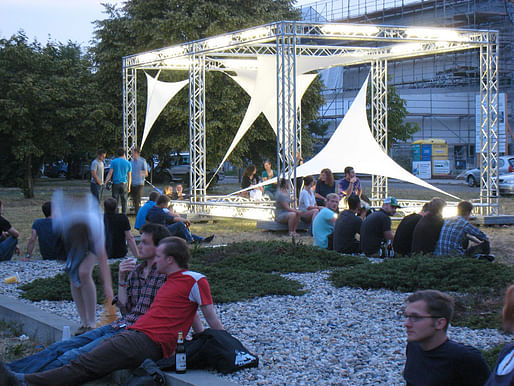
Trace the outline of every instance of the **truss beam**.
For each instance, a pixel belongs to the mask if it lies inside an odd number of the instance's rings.
[[[137,73],[136,69],[130,68],[124,68],[123,73],[123,147],[126,151],[129,159],[131,158],[133,149],[137,149]]]

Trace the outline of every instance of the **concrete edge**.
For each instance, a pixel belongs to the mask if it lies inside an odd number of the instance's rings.
[[[24,303],[15,298],[3,295],[0,295],[0,318],[7,323],[20,325],[23,333],[27,335],[32,339],[42,344],[48,345],[62,339],[63,326],[70,326],[70,330],[72,335],[80,325],[76,323],[68,320],[52,313],[42,310],[31,304]],[[171,386],[189,386],[202,385],[223,386],[236,385],[236,383],[227,381],[212,373],[206,370],[190,370],[185,374],[178,374],[170,372],[166,372],[168,383]],[[120,385],[127,381],[131,374],[131,370],[117,370],[105,379]]]

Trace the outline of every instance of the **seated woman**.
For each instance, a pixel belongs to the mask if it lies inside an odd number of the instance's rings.
[[[289,182],[285,179],[281,179],[279,184],[279,188],[276,194],[276,198],[275,221],[279,223],[286,224],[288,225],[289,235],[292,236],[299,236],[296,232],[300,219],[301,213],[300,211],[290,207],[291,198],[290,193],[288,188]]]
[[[266,181],[276,176],[276,174],[274,170],[273,170],[271,166],[271,162],[269,160],[265,160],[267,161],[264,161],[264,170],[261,175],[263,181]],[[276,192],[277,184],[275,183],[273,184],[265,185],[264,188],[264,194],[271,198],[273,198]]]
[[[320,208],[316,204],[316,202],[313,190],[315,182],[312,176],[306,176],[303,180],[304,187],[300,193],[299,204],[299,209],[301,212],[301,219],[304,221],[309,223],[312,222],[318,213]]]
[[[173,199],[173,193],[174,195],[173,188],[171,185],[166,185],[163,189],[162,195],[163,194],[167,196],[171,199]]]
[[[245,170],[242,180],[241,189],[245,189],[251,186],[256,185],[259,183],[258,177],[256,175],[256,169],[255,165],[249,165]],[[242,193],[243,196],[253,200],[260,200],[262,197],[263,187],[259,187],[254,189],[249,190]]]
[[[325,206],[327,199],[327,195],[331,193],[335,193],[335,180],[333,175],[330,169],[326,168],[321,171],[320,176],[318,180],[316,185],[315,192],[316,204],[319,206]]]

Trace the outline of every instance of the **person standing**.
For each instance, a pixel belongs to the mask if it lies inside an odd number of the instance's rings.
[[[106,151],[100,148],[97,152],[97,157],[92,162],[90,170],[91,172],[91,181],[90,188],[91,192],[95,198],[99,201],[101,200],[101,196],[103,191],[104,181],[104,160],[106,156]]]
[[[112,161],[110,169],[105,182],[109,182],[112,178],[113,185],[112,186],[112,197],[115,198],[118,204],[121,202],[121,209],[123,214],[126,214],[127,210],[127,195],[130,191],[132,175],[132,167],[129,161],[126,160],[125,149],[121,148],[117,150],[117,158]]]
[[[143,157],[140,157],[140,151],[137,149],[132,149],[132,158],[130,162],[132,169],[132,181],[130,190],[130,194],[132,198],[134,205],[134,213],[137,214],[139,209],[141,205],[141,196],[143,196],[145,179],[148,175],[148,165],[146,161]]]
[[[107,198],[104,202],[104,218],[106,250],[108,258],[121,258],[126,256],[128,251],[127,244],[133,254],[131,255],[137,258],[139,257],[137,247],[133,236],[131,232],[131,228],[129,220],[127,216],[116,212],[117,204],[115,199],[111,198]]]

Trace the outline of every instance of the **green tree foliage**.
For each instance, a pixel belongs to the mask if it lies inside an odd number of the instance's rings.
[[[66,45],[49,42],[44,46],[37,42],[29,43],[25,35],[19,34],[7,40],[0,40],[0,133],[2,137],[2,170],[0,181],[3,185],[21,186],[27,199],[34,196],[32,178],[44,160],[51,161],[57,159],[71,160],[91,149],[98,138],[95,128],[101,127],[104,115],[100,110],[99,97],[90,68],[90,63],[81,53],[80,47],[70,42]]]
[[[106,102],[113,107],[113,121],[121,122],[122,104],[122,57],[128,55],[251,27],[279,20],[298,20],[300,15],[292,6],[292,0],[265,0],[257,2],[229,0],[210,1],[204,0],[128,0],[122,8],[106,6],[107,19],[97,22],[96,36],[97,42],[92,51],[100,86],[105,92]],[[208,72],[206,76],[206,127],[207,163],[210,168],[222,159],[242,120],[250,98],[235,82],[222,73]],[[188,114],[189,114],[187,86],[169,104],[155,123],[143,149],[143,155],[158,154],[162,157],[169,154],[170,150],[185,150],[189,148]],[[265,119],[261,114],[230,157],[232,163],[241,165],[250,160],[258,164],[265,158],[274,159],[276,152],[276,137]],[[316,117],[318,109],[322,102],[319,92],[321,81],[315,81],[306,94],[302,103],[303,126]],[[139,71],[138,80],[138,116],[144,117],[146,105],[146,79]],[[176,81],[186,79],[188,73],[175,71],[163,71],[158,78],[163,81]],[[310,134],[305,128],[304,149],[310,150]],[[144,119],[138,119],[138,132],[141,138]],[[151,76],[155,76],[156,71],[150,71]]]
[[[387,102],[388,106],[387,113],[388,143],[388,148],[390,148],[392,144],[399,142],[406,141],[412,138],[413,134],[420,130],[420,128],[417,123],[413,123],[405,122],[408,112],[406,108],[406,101],[402,98],[400,96],[396,87],[388,84],[387,95]],[[370,106],[371,96],[371,89],[368,85],[367,102],[368,100],[367,113],[368,121],[371,127],[371,110]]]

